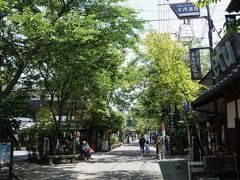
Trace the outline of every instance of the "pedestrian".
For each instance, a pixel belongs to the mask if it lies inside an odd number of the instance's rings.
[[[139,142],[141,154],[142,157],[144,153],[145,143],[146,141],[143,134],[142,134],[140,139]]]
[[[83,154],[83,158],[86,160],[92,159],[92,157],[91,157],[94,152],[93,149],[91,149],[89,145],[86,141],[82,141],[81,150]]]
[[[162,158],[164,161],[165,157],[165,138],[162,136],[158,136],[156,140],[156,146],[158,149],[158,153],[160,161]]]
[[[150,142],[150,136],[148,135],[145,136],[146,140],[146,141]]]
[[[159,135],[160,134],[156,134],[154,138],[154,142],[156,149],[156,154],[158,155],[159,154],[158,145],[159,142],[157,142]]]
[[[149,141],[146,141],[145,148],[146,146],[146,154],[149,155],[150,154]]]

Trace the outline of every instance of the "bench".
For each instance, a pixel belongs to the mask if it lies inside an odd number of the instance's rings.
[[[71,164],[72,163],[75,163],[77,158],[78,158],[79,155],[49,155],[44,157],[47,159],[48,165],[52,165],[55,159],[56,160],[70,159]]]
[[[189,180],[192,180],[192,175],[195,174],[197,175],[201,173],[205,173],[208,172],[204,169],[204,165],[203,162],[199,161],[188,161],[188,172]]]

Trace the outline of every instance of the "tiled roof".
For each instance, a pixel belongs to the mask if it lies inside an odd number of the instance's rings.
[[[240,65],[239,65],[234,69],[223,79],[201,94],[200,95],[193,103],[194,106],[198,106],[208,102],[210,102],[214,99],[222,95],[226,87],[228,87],[230,83],[231,83],[238,78],[240,78]]]
[[[240,10],[240,1],[238,0],[231,0],[231,1],[228,6],[226,10],[226,11],[230,13],[231,12],[239,12]]]

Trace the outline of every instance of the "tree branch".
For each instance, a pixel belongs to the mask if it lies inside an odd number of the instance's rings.
[[[33,56],[34,56],[39,49],[41,45],[39,44],[41,43],[37,43],[35,47],[31,50],[29,52],[25,60],[25,61],[21,58],[19,53],[17,51],[14,45],[12,44],[14,43],[10,43],[11,48],[19,58],[17,59],[19,59],[19,63],[18,68],[15,74],[10,82],[7,86],[3,91],[2,96],[5,97],[9,95],[14,87],[17,83],[25,68],[27,64],[32,57]]]
[[[72,0],[68,1],[65,5],[65,2],[64,5],[60,11],[59,12],[56,19],[55,18],[54,22],[65,14],[70,8],[71,3],[74,3],[74,0]]]

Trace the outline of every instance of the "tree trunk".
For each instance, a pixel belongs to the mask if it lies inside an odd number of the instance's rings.
[[[57,144],[58,138],[59,130],[56,128],[52,137],[52,152],[51,150],[52,154],[52,155],[56,155],[57,153],[57,148],[58,142]]]

